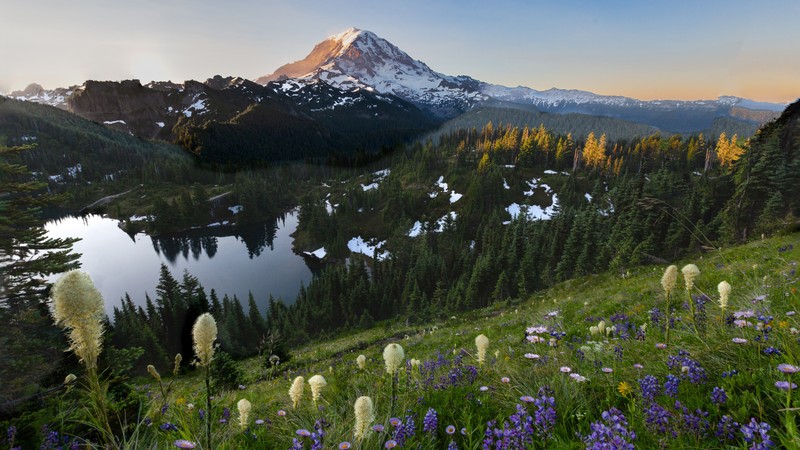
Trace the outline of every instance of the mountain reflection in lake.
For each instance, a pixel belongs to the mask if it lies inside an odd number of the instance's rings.
[[[46,226],[49,237],[78,237],[83,239],[74,246],[74,250],[81,254],[81,269],[89,273],[105,299],[106,311],[110,315],[127,291],[136,304],[144,305],[146,293],[154,299],[161,263],[165,264],[176,279],[180,280],[185,269],[198,279],[208,293],[214,288],[221,299],[224,294],[235,296],[245,303],[251,291],[262,312],[266,310],[270,294],[290,304],[294,301],[301,285],[310,283],[312,272],[304,258],[293,253],[291,233],[296,230],[298,218],[295,211],[278,218],[238,228],[228,227],[216,227],[197,229],[174,235],[154,237],[141,233],[131,236],[120,229],[117,221],[96,215],[63,218],[49,222]]]

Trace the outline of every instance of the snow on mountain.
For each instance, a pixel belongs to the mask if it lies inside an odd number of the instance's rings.
[[[8,94],[8,97],[18,100],[27,101],[48,105],[63,109],[67,109],[66,104],[66,100],[75,90],[80,88],[76,85],[69,88],[59,88],[48,90],[44,89],[40,84],[32,83],[23,90],[19,91],[14,91]]]
[[[358,89],[372,90],[385,94],[392,94],[410,101],[444,111],[462,110],[488,98],[478,91],[465,88],[466,81],[475,81],[464,77],[450,77],[432,70],[424,63],[414,59],[394,45],[371,32],[351,27],[344,32],[330,37],[316,46],[305,59],[281,67],[271,74],[257,79],[258,83],[265,84],[271,81],[287,78],[318,79],[345,90]]]

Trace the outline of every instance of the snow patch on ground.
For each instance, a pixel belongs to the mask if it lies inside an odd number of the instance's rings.
[[[444,176],[440,176],[434,184],[445,194],[449,192],[450,196],[449,200],[451,204],[456,202],[462,198],[463,194],[458,193],[454,190],[449,190],[449,184],[444,182]],[[439,191],[435,191],[428,194],[430,198],[434,198],[438,197]]]
[[[149,215],[147,216],[132,215],[134,216],[130,216],[129,220],[130,222],[151,221],[154,219],[154,216]]]
[[[588,192],[587,194],[586,192],[585,197],[587,200],[587,201],[591,203],[592,201],[592,197]]]
[[[450,203],[452,204],[458,201],[459,200],[463,197],[463,195],[454,191],[452,191],[450,197]]]
[[[125,124],[127,123],[123,120],[115,120],[111,121],[104,121],[103,123],[107,125],[118,124]]]
[[[166,125],[165,124],[164,122],[155,122],[157,123],[155,124],[161,128],[162,128]]]
[[[557,195],[554,194],[552,198],[552,204],[546,208],[536,205],[520,205],[514,202],[505,209],[511,215],[512,219],[516,219],[520,214],[524,214],[528,220],[550,220],[553,216],[558,205],[558,200]]]
[[[503,180],[503,185],[504,189],[509,190],[510,188],[510,187],[507,182],[505,178]]]
[[[243,206],[241,205],[235,205],[227,208],[230,210],[232,214],[236,215],[237,214],[241,213],[243,209]]]
[[[360,253],[380,261],[384,260],[390,257],[389,252],[379,252],[379,250],[387,241],[382,241],[374,243],[370,243],[376,241],[376,239],[374,239],[369,242],[365,241],[360,235],[350,240],[347,245],[349,250],[354,253]]]
[[[551,175],[556,175],[558,172],[549,169],[544,171],[544,174]]]
[[[325,247],[322,247],[312,252],[304,252],[304,254],[315,257],[319,259],[323,259],[327,254]]]
[[[369,191],[375,189],[377,189],[379,186],[380,185],[376,182],[374,182],[367,185],[360,184],[364,192],[365,191]]]
[[[530,187],[530,190],[523,192],[523,196],[524,195],[529,197],[534,195],[536,189],[543,188],[547,194],[552,193],[552,189],[549,185],[545,184],[540,185],[541,179],[539,178],[534,178],[533,180],[524,182]]]
[[[411,237],[416,237],[422,234],[422,224],[420,221],[416,221],[409,232],[408,231],[408,236]]]

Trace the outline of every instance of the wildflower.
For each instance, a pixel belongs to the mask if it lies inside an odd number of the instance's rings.
[[[628,429],[628,423],[622,412],[615,408],[602,412],[602,421],[597,421],[591,424],[591,434],[583,437],[587,449],[603,449],[610,448],[623,450],[633,450],[635,447],[631,441],[636,440],[636,435],[634,431]]]
[[[638,363],[633,364],[633,366],[634,368],[640,370],[644,368],[642,364]]]
[[[579,382],[584,382],[588,380],[587,378],[576,373],[570,374],[570,376],[574,381],[581,383]]]
[[[283,417],[287,414],[285,410],[278,410],[277,413],[278,416]]]
[[[660,395],[661,387],[656,377],[652,375],[647,375],[643,378],[638,380],[642,393],[642,398],[649,400],[654,400],[656,396]]]
[[[148,365],[147,368],[147,372],[156,379],[156,380],[160,382],[161,380],[160,374],[157,371],[153,365]]]
[[[265,422],[265,420],[261,419],[256,419],[254,423],[257,425],[263,425]]]
[[[177,448],[184,449],[193,449],[196,447],[196,443],[190,441],[185,439],[180,439],[175,441],[174,440],[173,446],[174,444]]]
[[[327,385],[325,378],[321,375],[314,375],[308,380],[312,393],[312,400],[316,402],[320,399],[322,389]]]
[[[719,303],[721,308],[723,310],[728,306],[728,302],[730,294],[732,289],[730,284],[726,281],[723,281],[718,284],[718,291],[720,295],[720,299]]]
[[[90,370],[96,369],[97,359],[102,347],[102,337],[104,330],[103,319],[105,318],[103,298],[93,283],[89,275],[81,271],[73,270],[61,277],[54,285],[52,289],[50,310],[55,324],[67,329],[67,335],[70,348]]]
[[[73,382],[77,379],[76,375],[75,375],[71,373],[65,377],[64,384],[67,385]]]
[[[668,374],[664,383],[664,390],[665,394],[673,398],[677,398],[679,386],[681,379],[671,374]]]
[[[739,427],[738,422],[734,421],[732,417],[728,415],[723,415],[717,425],[715,433],[716,437],[723,443],[733,441],[735,438],[735,434]]]
[[[693,264],[688,264],[682,268],[681,271],[683,274],[685,281],[686,289],[691,290],[694,286],[694,280],[699,276],[700,272],[697,266]]]
[[[369,426],[374,421],[373,404],[371,397],[363,396],[357,399],[354,405],[355,415],[356,421],[354,429],[354,435],[357,440],[361,441],[366,435],[369,430]]]
[[[395,448],[397,446],[397,442],[394,440],[388,440],[385,444],[384,448],[385,447],[387,449]]]
[[[345,441],[340,443],[339,442],[338,449],[341,450],[348,450],[352,447],[351,446],[350,442]]]
[[[667,347],[668,346],[664,343],[656,343],[655,346],[658,349],[666,349]]]
[[[785,364],[779,364],[777,368],[780,371],[787,374],[792,374],[796,373],[800,371],[800,367],[793,365],[783,363]]]
[[[247,428],[248,424],[249,415],[252,407],[251,402],[246,399],[242,399],[237,402],[237,407],[239,414],[239,420],[241,428],[243,429]]]
[[[485,360],[486,352],[488,348],[489,344],[489,339],[485,335],[481,334],[475,338],[475,344],[477,348],[477,358],[479,365],[483,364]]]
[[[378,432],[383,432],[384,430],[384,426],[381,424],[377,424],[372,427],[373,431]]]
[[[509,383],[510,381],[511,380],[507,377],[502,377],[501,380],[502,383]]]
[[[677,283],[677,266],[673,265],[668,266],[663,275],[661,281],[662,286],[666,294],[670,294],[675,288]]]
[[[401,425],[402,423],[402,421],[398,418],[394,418],[394,417],[389,419],[389,424],[393,426],[393,427],[397,427]]]
[[[797,384],[788,382],[789,381],[775,381],[775,386],[780,389],[785,390],[795,389],[797,388]]]
[[[613,369],[608,367],[605,367],[600,370],[605,373],[612,373],[613,371]]]
[[[312,434],[306,429],[298,429],[297,431],[296,429],[296,434],[303,437],[308,437]]]
[[[303,395],[304,385],[304,378],[301,376],[297,376],[294,380],[291,386],[289,391],[289,395],[293,403],[293,408],[297,408],[301,400]]]
[[[711,394],[711,400],[713,404],[720,405],[725,404],[727,400],[727,396],[724,388],[714,387]]]
[[[434,408],[429,408],[429,410],[427,411],[423,420],[423,431],[429,433],[435,433],[438,426],[438,416]]]
[[[396,373],[401,366],[405,357],[403,348],[399,344],[393,343],[386,346],[383,353],[383,357],[385,361],[387,372],[392,375]]]
[[[454,426],[452,425],[448,425],[445,430],[448,435],[452,435],[454,434],[456,430]]]
[[[520,400],[526,403],[531,403],[535,401],[534,397],[527,395],[525,396],[520,397]]]
[[[182,363],[182,356],[179,352],[175,357],[174,360],[173,375],[177,375],[180,369],[181,361]]]
[[[362,354],[356,358],[357,367],[361,370],[364,370],[365,368],[366,361],[366,357]]]
[[[633,389],[631,385],[627,382],[623,381],[618,384],[617,389],[620,394],[625,397],[626,397],[631,393]]]
[[[192,330],[194,349],[198,359],[197,365],[204,367],[208,367],[213,357],[214,349],[214,342],[217,337],[217,327],[216,322],[212,315],[208,313],[204,313],[197,318]]]
[[[246,386],[242,384],[239,384],[238,387],[239,390],[245,390],[246,388]]]
[[[570,367],[566,366],[562,366],[559,370],[563,373],[569,373],[573,370]]]
[[[481,392],[485,392],[489,390],[489,387],[487,386],[480,386],[479,389]]]
[[[737,337],[732,339],[732,342],[738,344],[742,344],[747,343],[747,339]]]
[[[531,353],[526,353],[524,356],[525,358],[530,359],[538,359],[541,357],[537,354]]]
[[[529,327],[526,329],[526,333],[530,335],[531,334],[540,334],[547,333],[547,327],[543,326],[539,326]]]
[[[745,442],[754,444],[749,448],[760,450],[769,448],[775,446],[768,434],[771,428],[770,425],[765,422],[758,422],[755,418],[751,418],[750,422],[741,426],[740,430],[744,436]]]

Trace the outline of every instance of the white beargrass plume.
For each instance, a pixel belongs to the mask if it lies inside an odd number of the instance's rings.
[[[147,372],[152,376],[158,381],[160,382],[161,380],[160,374],[157,371],[153,365],[148,365],[147,368]]]
[[[321,375],[314,375],[307,381],[310,386],[312,394],[312,400],[316,403],[319,399],[321,395],[322,390],[327,384],[325,378]]]
[[[64,384],[67,385],[68,385],[73,382],[77,379],[76,375],[75,375],[71,373],[65,377]]]
[[[182,360],[182,356],[179,352],[175,357],[174,362],[173,375],[177,375],[180,369],[180,367]]]
[[[383,353],[383,357],[385,361],[387,372],[390,374],[395,374],[403,364],[405,355],[401,345],[393,343],[386,346]]]
[[[70,348],[86,366],[88,370],[96,369],[98,356],[102,348],[102,337],[104,330],[103,320],[105,316],[103,299],[100,293],[94,285],[89,275],[81,271],[75,270],[69,272],[60,278],[53,286],[51,297],[52,301],[50,306],[51,314],[56,324],[66,329]]]
[[[725,311],[728,305],[730,295],[732,288],[730,284],[726,281],[723,281],[718,284],[718,291],[720,295],[719,303],[721,310],[721,321],[725,320]]]
[[[699,276],[700,272],[697,266],[693,264],[688,264],[681,269],[681,270],[685,279],[686,290],[691,290],[694,286],[694,280]]]
[[[246,399],[242,399],[238,401],[237,406],[239,414],[239,422],[242,429],[247,428],[249,420],[249,415],[251,411],[252,406],[251,402]]]
[[[210,313],[204,313],[197,318],[193,327],[192,331],[194,346],[194,350],[197,356],[197,365],[201,367],[206,367],[210,366],[214,352],[214,342],[217,337],[217,328],[216,321]]]
[[[364,396],[360,396],[356,401],[354,406],[356,422],[355,421],[354,433],[356,440],[360,441],[365,437],[369,430],[371,424],[375,418],[373,410],[373,403],[370,397]]]
[[[666,294],[669,295],[675,288],[677,284],[678,272],[676,265],[669,265],[666,269],[661,279],[661,284]]]
[[[356,358],[356,362],[358,367],[360,370],[364,370],[365,368],[366,361],[366,357],[362,354]]]
[[[301,400],[303,395],[304,385],[304,377],[299,376],[294,379],[289,391],[289,395],[293,403],[293,408],[297,408]]]
[[[486,354],[489,344],[489,339],[485,335],[481,334],[475,338],[475,344],[477,348],[477,358],[479,365],[483,364],[485,360]]]

